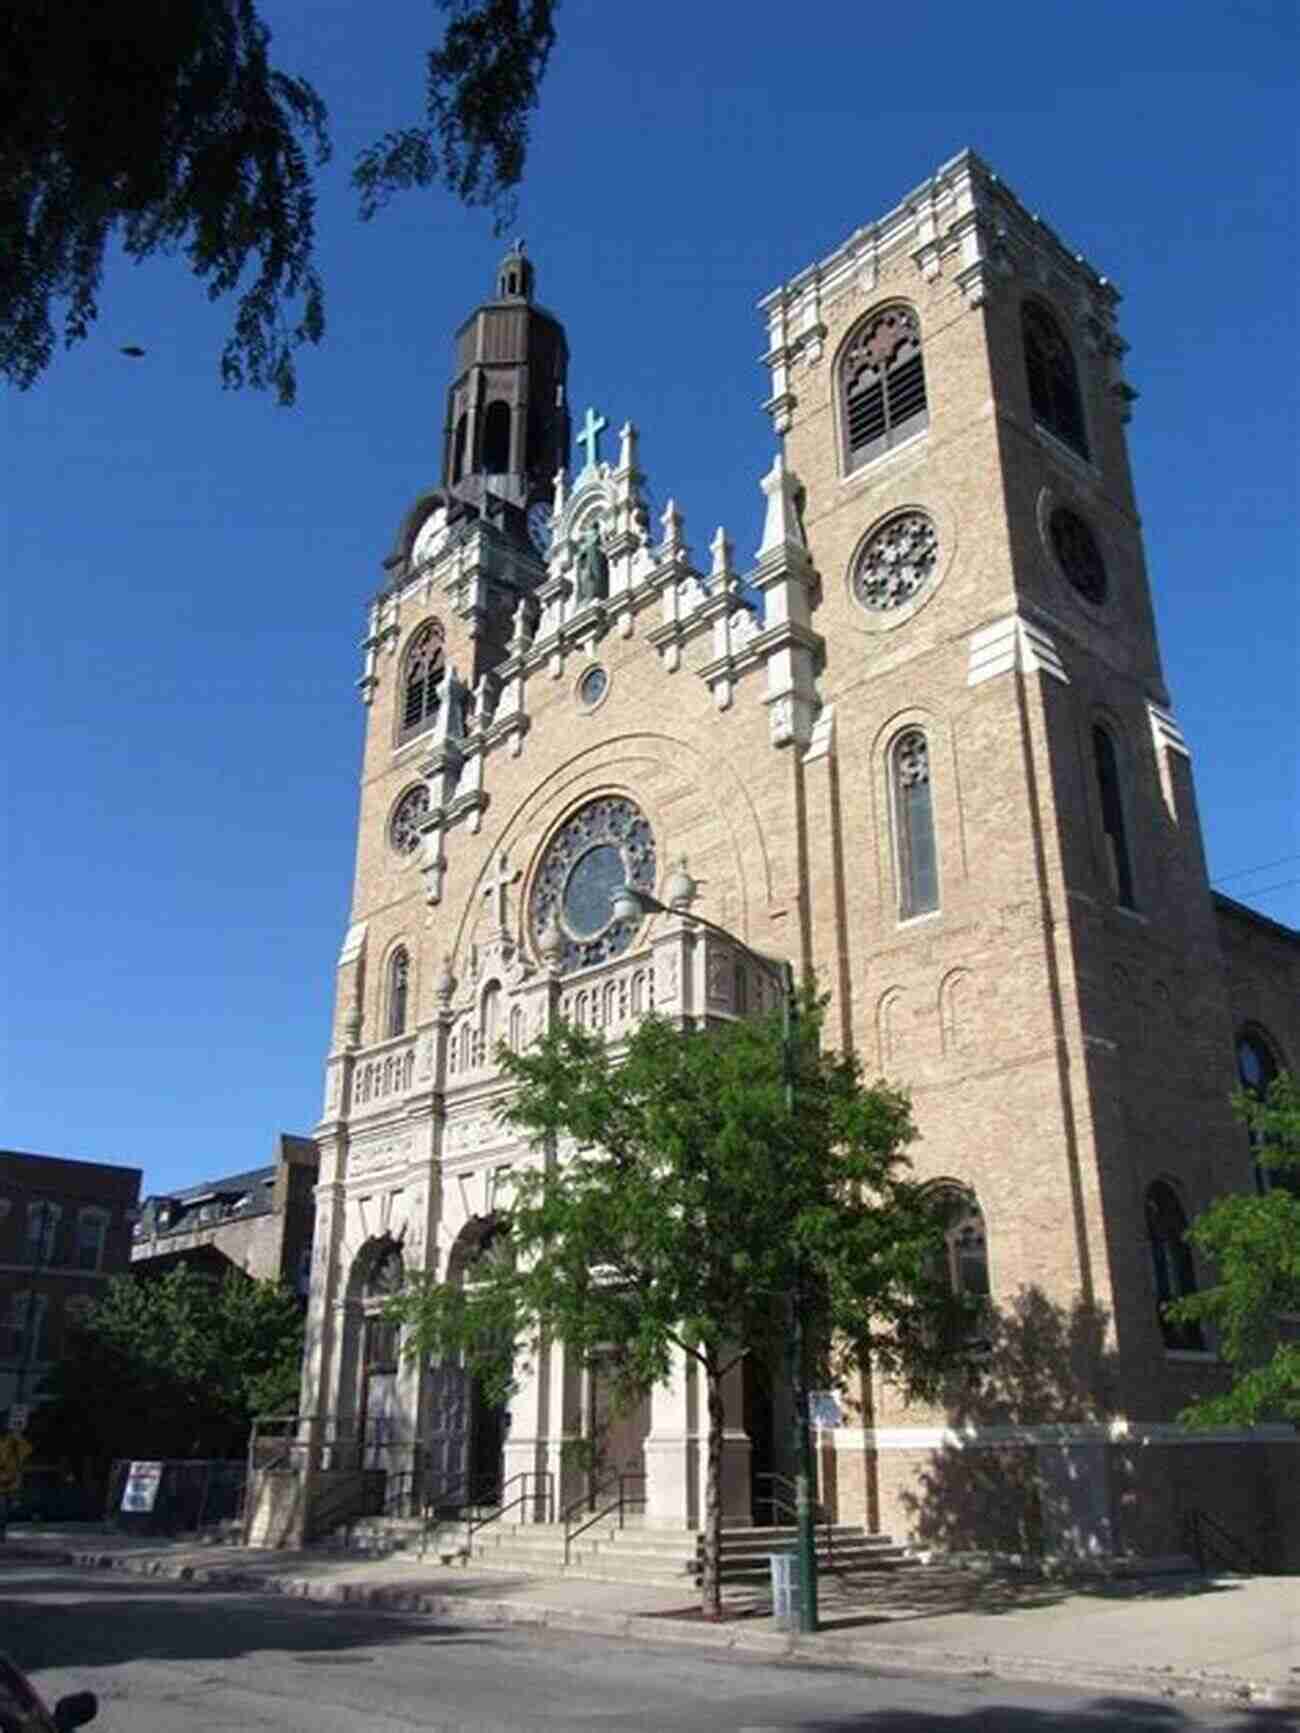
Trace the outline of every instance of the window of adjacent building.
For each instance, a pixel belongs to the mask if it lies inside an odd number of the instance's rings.
[[[107,1212],[94,1208],[84,1208],[78,1213],[77,1224],[75,1259],[77,1269],[97,1271],[101,1268],[106,1241],[109,1219]]]
[[[416,632],[408,648],[403,666],[400,737],[405,738],[420,732],[432,723],[439,705],[444,668],[442,627],[435,621],[429,620]]]
[[[388,972],[386,1035],[391,1038],[403,1034],[407,1024],[410,965],[409,954],[405,947],[398,947],[389,959]]]
[[[34,1295],[30,1292],[16,1292],[11,1301],[10,1325],[14,1348],[13,1353],[21,1366],[41,1359],[45,1346],[45,1330],[48,1307],[48,1295]]]
[[[895,829],[900,919],[907,919],[939,909],[939,884],[928,745],[924,731],[909,728],[896,741],[890,753],[890,776]]]
[[[1026,301],[1022,309],[1022,332],[1031,409],[1037,423],[1085,459],[1089,456],[1081,393],[1073,354],[1059,325],[1051,313],[1038,301]]]
[[[1095,770],[1108,869],[1112,888],[1117,901],[1126,908],[1135,909],[1134,881],[1121,787],[1118,758],[1114,741],[1109,731],[1101,725],[1095,725],[1092,731]]]
[[[61,1206],[47,1200],[38,1200],[27,1205],[26,1262],[47,1264],[53,1262],[57,1230],[61,1214]]]
[[[852,471],[928,426],[928,410],[919,324],[916,313],[906,306],[891,306],[871,313],[852,334],[841,357],[839,377],[846,471]]]
[[[1205,1344],[1200,1322],[1180,1323],[1167,1316],[1166,1308],[1171,1302],[1194,1294],[1197,1290],[1192,1251],[1186,1240],[1187,1218],[1177,1194],[1167,1182],[1157,1181],[1149,1187],[1146,1196],[1146,1220],[1160,1325],[1166,1348],[1171,1350],[1202,1351]]]

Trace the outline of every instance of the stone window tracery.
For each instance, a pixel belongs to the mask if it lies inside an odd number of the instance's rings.
[[[400,798],[390,820],[389,837],[391,846],[400,855],[410,855],[418,849],[420,841],[420,823],[427,816],[430,806],[429,790],[426,784],[421,783],[407,790]]]
[[[919,322],[914,310],[897,304],[870,314],[851,336],[840,358],[839,378],[846,472],[851,472],[928,425],[928,411]]]
[[[908,728],[897,738],[890,753],[890,772],[899,896],[899,917],[904,920],[935,911],[939,906],[939,885],[928,746],[925,732],[918,728]]]
[[[530,917],[534,940],[542,954],[553,958],[564,972],[591,966],[621,954],[630,944],[637,922],[613,918],[612,898],[626,884],[653,894],[656,877],[656,850],[652,830],[637,806],[627,798],[608,796],[588,802],[557,831],[546,848],[530,893]]]
[[[387,1011],[385,1033],[388,1038],[399,1036],[405,1032],[407,1021],[410,968],[409,952],[402,946],[393,952],[388,965]]]
[[[1037,423],[1086,460],[1089,456],[1082,400],[1075,361],[1069,344],[1055,318],[1040,302],[1030,300],[1022,306],[1022,333],[1031,410]]]
[[[435,718],[439,706],[444,672],[444,636],[441,623],[429,619],[414,635],[408,647],[403,664],[399,739],[405,739],[427,728]]]
[[[939,552],[938,534],[932,519],[923,511],[912,509],[895,513],[876,528],[859,553],[851,583],[856,599],[871,612],[885,613],[910,605],[934,578]]]

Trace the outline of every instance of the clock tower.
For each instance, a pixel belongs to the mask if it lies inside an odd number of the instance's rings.
[[[456,373],[448,392],[442,475],[443,486],[453,495],[486,513],[488,494],[524,512],[538,501],[551,502],[555,472],[567,462],[571,431],[566,403],[567,341],[560,321],[533,302],[535,271],[520,240],[508,251],[498,267],[494,297],[479,306],[456,333]]]

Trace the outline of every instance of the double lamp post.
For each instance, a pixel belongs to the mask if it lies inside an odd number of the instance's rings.
[[[791,1322],[789,1344],[790,1379],[794,1413],[795,1479],[798,1579],[797,1623],[801,1632],[814,1632],[818,1629],[817,1574],[813,1489],[814,1477],[805,1345],[802,1271],[797,1271],[789,1299]],[[778,985],[782,1012],[782,1060],[787,1111],[793,1123],[795,1108],[795,1036],[798,1008],[794,971],[789,960],[769,957],[757,952],[735,934],[690,909],[697,889],[682,859],[673,870],[665,887],[668,903],[626,883],[611,899],[615,919],[634,920],[651,913],[675,914],[693,925],[708,929],[744,955]]]

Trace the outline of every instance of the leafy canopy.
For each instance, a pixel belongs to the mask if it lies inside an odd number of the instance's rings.
[[[780,1030],[771,1019],[684,1031],[659,1018],[645,1018],[618,1057],[594,1034],[561,1022],[523,1055],[499,1050],[499,1064],[516,1087],[502,1117],[532,1139],[537,1160],[511,1177],[508,1250],[473,1265],[463,1284],[415,1276],[394,1309],[412,1328],[412,1352],[463,1355],[501,1400],[512,1386],[512,1351],[551,1331],[583,1357],[614,1346],[628,1391],[668,1379],[675,1347],[718,1376],[746,1350],[771,1356],[787,1336],[785,1299],[800,1288],[811,1335],[823,1345],[825,1376],[842,1376],[864,1356],[915,1385],[939,1375],[962,1324],[942,1271],[943,1210],[911,1176],[905,1149],[914,1136],[907,1097],[882,1085],[864,1089],[857,1058],[820,1051],[816,1007],[807,1005],[794,1054],[795,1112],[789,1111]]]
[[[1193,1426],[1248,1424],[1276,1418],[1300,1421],[1300,1329],[1294,1321],[1300,1313],[1300,1085],[1285,1072],[1274,1080],[1263,1100],[1240,1092],[1234,1103],[1257,1139],[1256,1160],[1272,1182],[1265,1195],[1235,1195],[1218,1198],[1189,1228],[1189,1238],[1205,1258],[1217,1265],[1217,1283],[1171,1304],[1168,1312],[1178,1321],[1209,1321],[1219,1330],[1219,1352],[1232,1368],[1234,1382],[1227,1393],[1202,1399],[1184,1411],[1180,1419]]]
[[[53,1399],[34,1410],[32,1426],[43,1452],[75,1458],[128,1456],[223,1457],[240,1452],[255,1414],[293,1412],[297,1404],[303,1340],[302,1308],[286,1288],[232,1272],[218,1285],[183,1265],[161,1277],[126,1275],[110,1280],[105,1296],[74,1335],[68,1354],[47,1376],[45,1394]]]
[[[252,0],[139,0],[113,7],[92,0],[12,0],[0,19],[0,372],[22,389],[34,383],[53,359],[59,310],[67,346],[85,338],[97,317],[106,249],[115,237],[132,260],[181,251],[212,300],[239,291],[232,330],[220,360],[224,384],[273,390],[283,405],[296,398],[295,351],[325,333],[324,288],[315,263],[316,170],[330,157],[326,106],[310,82],[273,66],[269,31]],[[396,191],[445,181],[464,203],[495,205],[501,223],[524,168],[530,116],[553,41],[553,0],[438,0],[451,16],[441,44],[426,56],[426,125],[395,132],[362,152],[352,177],[367,219]]]

